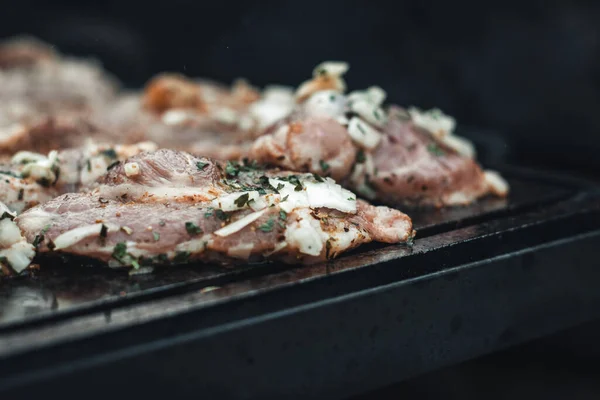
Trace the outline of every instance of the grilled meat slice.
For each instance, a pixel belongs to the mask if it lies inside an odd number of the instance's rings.
[[[4,106],[11,103],[18,102],[30,109],[32,113],[37,112],[51,113],[68,110],[75,111],[85,111],[104,104],[112,100],[116,94],[117,82],[105,72],[97,62],[90,60],[83,60],[60,56],[46,46],[28,39],[13,39],[0,44],[0,99]]]
[[[108,167],[115,166],[117,162],[144,151],[152,151],[157,149],[155,144],[147,142],[130,145],[120,145],[112,146],[104,144],[97,144],[90,141],[84,145],[78,148],[64,150],[59,152],[53,150],[46,156],[42,154],[25,151],[18,152],[7,162],[0,165],[0,201],[13,211],[19,213],[26,209],[45,202],[63,193],[74,192],[91,184],[98,178],[106,173]]]
[[[291,263],[310,263],[334,257],[361,244],[375,240],[390,243],[409,241],[413,234],[411,221],[404,213],[384,207],[375,207],[356,199],[355,195],[336,184],[333,180],[310,174],[298,175],[278,170],[264,170],[251,163],[223,163],[171,150],[160,150],[152,153],[143,153],[128,159],[112,169],[88,193],[66,194],[23,213],[15,220],[29,241],[37,240],[40,252],[57,251],[93,257],[115,266],[132,266],[186,262],[191,260],[230,263],[240,260],[278,259]]]
[[[375,87],[345,95],[341,92],[346,86],[338,75],[324,80],[323,75],[346,71],[326,62],[315,71],[314,81],[303,84],[298,91],[298,98],[306,100],[299,104],[291,115],[254,142],[249,155],[260,162],[302,171],[329,175],[364,197],[394,206],[433,206],[437,207],[468,204],[488,194],[506,197],[509,185],[494,171],[483,171],[474,160],[475,152],[471,143],[453,134],[454,121],[436,109],[426,113],[416,109],[407,111],[395,106],[381,108],[387,94],[380,88]],[[323,82],[327,82],[330,88],[322,91]]]
[[[242,81],[236,81],[231,88],[208,81],[193,81],[180,75],[168,74],[161,74],[150,81],[142,93],[125,95],[112,106],[104,110],[94,117],[96,122],[106,130],[123,132],[128,139],[133,141],[150,140],[164,147],[176,149],[221,159],[241,158],[246,155],[252,141],[267,127],[289,114],[294,105],[293,90],[278,86],[266,88],[262,93]]]

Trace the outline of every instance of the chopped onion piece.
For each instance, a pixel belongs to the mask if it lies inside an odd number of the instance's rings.
[[[377,86],[373,86],[363,91],[354,91],[347,95],[349,101],[365,100],[371,103],[375,106],[381,106],[385,100],[387,96],[386,92],[381,88]]]
[[[305,254],[313,256],[319,256],[322,250],[324,241],[323,238],[324,234],[318,222],[315,224],[311,224],[309,217],[303,218],[301,216],[300,220],[288,225],[285,234],[286,242],[291,246],[298,249],[299,252]]]
[[[257,201],[260,197],[259,191],[247,191],[245,192],[237,192],[223,195],[211,201],[212,206],[226,212],[239,210],[250,206],[249,205],[248,202]],[[239,200],[242,196],[246,196],[247,194],[248,198],[240,207],[241,200]],[[238,201],[238,204],[235,202]]]
[[[441,139],[442,143],[451,148],[461,155],[467,157],[471,158],[475,158],[476,152],[474,145],[470,141],[466,139],[452,134],[448,134]]]
[[[124,168],[125,173],[127,177],[131,177],[136,176],[140,174],[140,168],[138,163],[134,162],[128,162],[130,163],[125,163]]]
[[[304,105],[305,110],[308,115],[318,117],[329,117],[336,118],[343,117],[346,109],[346,99],[344,95],[334,90],[322,90],[324,91],[319,91],[311,95]]]
[[[441,138],[453,132],[456,124],[455,119],[445,114],[440,109],[434,109],[426,111],[422,111],[415,107],[410,107],[408,111],[414,123],[418,126],[429,131],[434,137]]]
[[[323,75],[336,76],[341,76],[345,74],[349,68],[349,64],[345,62],[331,61],[327,61],[318,65],[313,71],[313,76],[316,77]]]
[[[317,208],[324,207],[338,210],[347,213],[356,213],[356,196],[351,192],[343,188],[330,178],[323,178],[324,182],[313,182],[307,179],[300,180],[304,189],[300,191],[296,191],[296,186],[288,182],[272,177],[269,181],[273,187],[284,187],[278,190],[282,198],[286,198],[286,200],[279,203],[280,208],[286,212],[290,212],[297,208]]]
[[[31,262],[35,255],[35,251],[34,247],[30,244],[23,240],[12,245],[8,249],[0,250],[0,257],[5,257],[13,270],[18,274],[27,268]]]
[[[357,117],[353,117],[350,121],[348,127],[348,132],[353,141],[357,144],[366,149],[371,150],[377,147],[382,137],[382,134]]]
[[[99,235],[102,228],[103,223],[97,223],[95,224],[82,226],[65,232],[58,236],[54,241],[55,246],[55,250],[59,250],[67,248],[72,246],[82,240],[90,236],[95,235]]]
[[[227,107],[217,109],[214,113],[214,116],[216,120],[224,124],[231,125],[235,125],[238,120],[238,115],[235,110]]]
[[[385,111],[380,107],[366,100],[362,99],[358,99],[349,103],[350,110],[372,125],[378,127],[382,127],[386,124],[388,119]]]
[[[22,240],[21,232],[15,222],[7,218],[0,221],[0,248],[6,248]]]
[[[259,211],[249,214],[234,222],[214,232],[214,234],[221,237],[225,237],[237,232],[258,219],[268,210],[264,209]]]
[[[227,253],[229,256],[240,259],[247,260],[251,254],[251,253],[255,246],[253,243],[242,243],[235,246],[228,248]]]
[[[185,122],[190,118],[189,114],[186,110],[176,109],[172,109],[165,112],[162,117],[162,122],[168,125],[179,125]]]
[[[34,162],[45,161],[48,159],[45,155],[28,151],[19,151],[12,157],[11,162],[13,164],[22,164]]]
[[[507,182],[498,172],[490,170],[484,171],[485,180],[493,194],[500,196],[506,196],[509,191],[509,186]]]

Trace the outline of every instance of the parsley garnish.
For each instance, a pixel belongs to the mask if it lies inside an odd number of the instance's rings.
[[[336,96],[332,94],[331,96],[330,94],[330,101],[333,102],[335,101],[336,97]]]
[[[238,166],[234,163],[230,161],[227,161],[226,167],[225,170],[226,174],[232,176],[237,176],[239,172],[239,170]]]
[[[365,162],[366,158],[364,153],[363,150],[359,150],[356,155],[356,161],[357,163],[361,163]]]
[[[323,178],[317,174],[314,173],[312,174],[316,181],[319,182],[324,182]]]
[[[273,230],[274,224],[274,219],[271,217],[267,222],[259,226],[258,229],[259,229],[264,232],[270,232]]]
[[[374,111],[373,109],[373,114],[375,118],[375,119],[380,120],[380,116],[378,111],[376,108]]]
[[[191,235],[196,235],[202,233],[203,233],[202,229],[198,226],[192,222],[186,222],[185,225],[186,231]]]
[[[277,191],[278,191],[284,188],[285,186],[284,184],[280,183],[278,183],[277,188],[276,187]]]
[[[100,236],[101,238],[105,238],[107,237],[107,233],[108,229],[106,225],[102,224],[100,232]]]
[[[0,220],[2,220],[6,218],[9,218],[11,221],[15,219],[14,215],[10,214],[10,213],[5,211],[0,217]]]
[[[209,163],[203,162],[199,161],[201,162],[197,162],[196,165],[198,169],[199,170],[203,170],[207,165],[208,167]]]
[[[40,243],[44,241],[44,235],[42,234],[38,235],[36,235],[32,243],[32,245],[36,248],[38,247]]]
[[[325,172],[330,168],[329,164],[324,161],[325,160],[320,160],[319,162],[320,166],[324,173]]]
[[[289,181],[291,184],[295,185],[294,191],[302,191],[303,189],[302,183],[300,182],[299,178],[295,175],[289,175],[288,177],[284,178],[280,178],[280,179]]]
[[[120,162],[118,161],[116,161],[114,162],[107,167],[107,171],[111,170],[113,168],[119,164]]]
[[[249,199],[249,195],[250,194],[246,193],[237,198],[234,202],[235,205],[240,208],[244,207],[244,205],[248,203]]]
[[[258,169],[258,165],[256,161],[256,160],[249,161],[248,158],[244,158],[243,160],[243,164],[244,165],[240,166],[240,170],[244,172],[249,172]]]
[[[50,187],[50,181],[46,178],[45,177],[35,181],[42,186],[47,188]]]
[[[21,188],[18,193],[18,199],[19,201],[23,200],[24,196],[24,190],[25,189]]]
[[[135,270],[136,268],[136,270],[140,268],[140,266],[137,260],[133,259],[131,259],[131,265],[132,265]]]
[[[434,143],[431,143],[427,145],[427,150],[432,154],[436,156],[441,156],[445,155],[445,153],[438,145]]]
[[[282,220],[286,220],[287,218],[287,214],[284,210],[280,210],[279,213],[279,218]]]
[[[288,199],[289,195],[289,194],[285,196],[284,196],[282,200],[280,201],[283,202],[284,202]]]
[[[209,207],[204,214],[204,217],[207,218],[212,217],[213,215],[213,208]]]
[[[0,171],[0,174],[2,174],[10,176],[17,178],[21,178],[22,176],[13,172],[9,171]]]
[[[159,220],[159,226],[165,226],[165,224],[166,224],[164,220]]]
[[[223,221],[229,220],[228,219],[228,215],[226,213],[219,209],[220,210],[216,210],[215,213],[217,217],[218,218]]]
[[[122,262],[123,258],[127,255],[127,246],[125,242],[120,242],[115,245],[115,246],[113,250],[112,257],[121,262]]]
[[[346,199],[350,201],[354,201],[357,199],[350,197]]]
[[[92,168],[91,166],[91,162],[90,159],[87,159],[86,164],[88,172],[91,172]]]
[[[116,159],[117,158],[117,154],[114,149],[106,149],[108,150],[101,151],[101,154],[108,157],[112,159]]]
[[[157,232],[153,232],[153,237],[155,241],[159,241],[160,237],[160,234]]]

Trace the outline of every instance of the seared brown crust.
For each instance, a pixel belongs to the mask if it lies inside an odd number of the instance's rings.
[[[201,112],[207,110],[201,96],[198,86],[182,75],[170,73],[163,73],[150,80],[146,86],[144,93],[143,103],[145,108],[152,112],[160,114],[170,109],[176,108],[197,110]]]

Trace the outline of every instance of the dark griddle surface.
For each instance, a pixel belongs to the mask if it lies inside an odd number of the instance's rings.
[[[410,213],[420,234],[413,245],[369,245],[331,262],[307,267],[266,264],[233,269],[194,266],[159,270],[153,274],[129,277],[126,272],[72,265],[43,266],[38,276],[7,280],[0,287],[0,395],[14,396],[84,391],[111,394],[109,382],[126,387],[137,381],[133,394],[204,395],[210,398],[329,398],[353,395],[561,329],[600,315],[600,270],[588,262],[600,244],[600,198],[596,188],[574,180],[522,170],[504,170],[513,190],[509,200],[488,199],[468,208]],[[220,287],[212,292],[202,290],[210,286]]]

